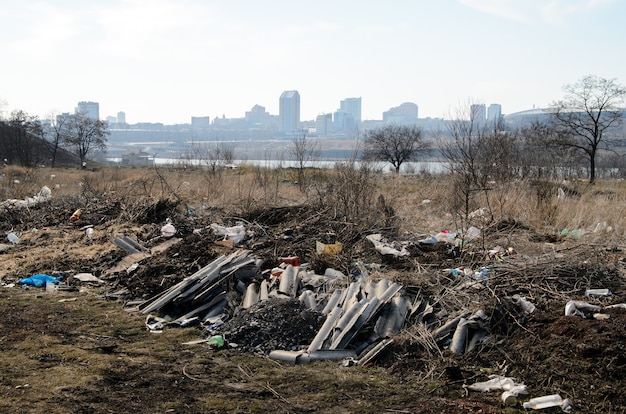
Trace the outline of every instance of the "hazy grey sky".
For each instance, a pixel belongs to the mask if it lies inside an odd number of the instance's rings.
[[[590,74],[626,83],[626,59],[624,51],[626,2],[617,0],[335,0],[300,1],[296,0],[112,0],[95,2],[80,0],[0,0],[0,101],[5,101],[4,112],[21,109],[44,118],[50,112],[72,112],[78,101],[99,101],[101,118],[125,111],[128,122],[189,123],[192,116],[241,117],[257,103],[277,115],[280,92],[295,89],[301,94],[301,119],[306,120],[337,109],[342,98],[362,97],[363,119],[381,119],[383,111],[408,101],[418,104],[420,117],[444,117],[466,102],[501,103],[504,114],[547,105],[563,96],[562,86]]]

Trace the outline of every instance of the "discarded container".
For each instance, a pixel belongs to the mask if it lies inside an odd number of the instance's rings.
[[[533,313],[536,309],[535,305],[533,304],[524,297],[521,296],[517,294],[513,295],[512,299],[515,304],[524,312],[528,314],[529,314]]]
[[[294,266],[300,266],[300,260],[298,256],[292,256],[288,257],[281,257],[279,260],[283,263]]]
[[[585,312],[590,313],[599,311],[602,307],[581,301],[572,300],[566,303],[565,310],[565,316],[571,316],[576,315],[580,316],[585,317]]]
[[[14,244],[18,244],[20,240],[20,239],[17,235],[13,233],[9,233],[7,236],[7,238],[10,242]]]
[[[211,336],[208,341],[209,346],[213,348],[222,348],[224,345],[224,340],[223,336],[219,335],[214,335],[216,336]]]
[[[475,272],[473,276],[474,279],[477,280],[484,280],[488,279],[489,275],[489,268],[487,267],[482,267],[480,270]]]
[[[316,250],[317,254],[321,255],[324,254],[331,255],[335,255],[341,253],[343,247],[341,243],[325,244],[321,242],[317,241],[316,242]]]
[[[533,398],[527,402],[523,403],[523,408],[528,409],[539,410],[552,407],[565,407],[570,405],[569,400],[563,400],[561,396],[556,394]]]
[[[166,223],[161,229],[161,233],[163,237],[169,237],[167,238],[174,236],[176,233],[176,228],[170,223]]]
[[[608,296],[612,295],[610,289],[587,289],[584,295],[588,297],[593,296]]]
[[[91,240],[92,238],[93,240],[94,233],[94,229],[90,227],[85,230],[85,231],[87,238]]]
[[[79,220],[83,213],[82,209],[77,209],[72,215],[70,218],[71,221],[75,221]]]

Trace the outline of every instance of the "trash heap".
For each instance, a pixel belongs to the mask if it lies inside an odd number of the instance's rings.
[[[146,328],[154,332],[160,332],[167,326],[182,326],[201,325],[204,329],[206,343],[219,336],[232,346],[243,350],[260,352],[274,359],[296,364],[319,360],[342,360],[351,365],[363,365],[370,361],[391,343],[393,337],[408,323],[421,323],[438,345],[458,355],[471,350],[488,335],[489,316],[483,311],[463,311],[453,315],[436,315],[429,301],[407,291],[402,285],[387,279],[373,281],[364,265],[358,263],[350,276],[329,267],[322,275],[309,270],[295,258],[287,258],[277,267],[262,273],[263,261],[257,258],[248,250],[239,250],[231,254],[222,256],[167,290],[139,304],[138,309],[147,316]],[[291,331],[292,339],[277,338],[286,331],[286,322],[298,328],[299,332]]]

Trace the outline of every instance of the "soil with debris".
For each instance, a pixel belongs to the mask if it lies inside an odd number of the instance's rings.
[[[327,218],[304,206],[277,208],[237,216],[218,209],[192,215],[175,202],[145,202],[122,209],[120,201],[102,201],[87,208],[78,221],[68,221],[75,208],[64,199],[54,200],[36,207],[0,212],[0,230],[20,235],[20,241],[0,254],[0,275],[5,286],[0,292],[1,335],[0,348],[5,357],[0,365],[0,409],[5,412],[345,412],[498,413],[524,412],[520,402],[542,395],[557,394],[572,401],[572,413],[626,413],[623,373],[626,367],[626,309],[606,307],[626,302],[624,283],[624,251],[618,246],[586,246],[583,241],[536,233],[519,223],[496,223],[485,230],[483,245],[512,249],[490,253],[478,245],[460,250],[449,243],[420,244],[418,236],[402,239],[389,230],[383,236],[405,245],[410,255],[402,257],[382,257],[365,237],[371,231]],[[170,288],[220,256],[236,249],[248,249],[264,261],[265,271],[279,265],[284,257],[297,256],[319,274],[332,267],[350,275],[354,261],[366,263],[372,278],[389,278],[403,285],[406,291],[431,303],[439,321],[455,316],[460,309],[481,309],[489,316],[488,337],[470,352],[452,355],[445,340],[433,344],[419,323],[408,324],[370,365],[350,368],[334,361],[291,366],[264,358],[273,349],[297,350],[307,346],[325,320],[320,313],[305,309],[299,301],[273,299],[236,312],[219,327],[168,328],[158,335],[144,330],[144,316],[130,311],[133,305]],[[110,271],[129,255],[111,242],[116,237],[127,235],[150,249],[166,240],[159,231],[169,217],[181,240],[167,249],[140,259],[135,270]],[[528,394],[518,396],[519,403],[506,407],[500,400],[501,391],[475,392],[465,386],[488,379],[490,375],[504,375],[527,385]],[[65,276],[64,282],[53,294],[36,287],[21,288],[17,281],[40,272]],[[227,225],[244,224],[248,234],[239,246],[231,247],[208,227],[215,222]],[[572,299],[600,306],[599,312],[565,317],[564,306]],[[490,267],[488,277],[480,283],[451,273],[449,269]],[[181,346],[212,333],[223,335],[230,347],[214,349],[205,345]],[[344,244],[340,254],[318,255],[314,241]],[[515,294],[526,298],[537,307],[533,313],[521,312],[511,299]],[[104,283],[82,283],[71,276],[86,271],[100,278]],[[605,297],[585,297],[587,288],[608,288],[612,294]],[[527,243],[513,246],[502,241],[520,239]],[[95,229],[91,238],[86,235],[85,228]],[[561,412],[556,406],[543,412]]]

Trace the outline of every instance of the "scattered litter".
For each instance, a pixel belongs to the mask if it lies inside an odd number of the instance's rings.
[[[535,305],[526,299],[526,298],[517,294],[512,296],[512,301],[524,312],[528,314],[529,314],[533,313],[536,309]]]
[[[596,297],[608,296],[612,295],[610,289],[587,289],[585,292],[585,296],[590,297]]]
[[[7,238],[13,245],[18,244],[20,241],[20,239],[16,234],[11,232],[12,233],[8,233]]]
[[[173,224],[172,224],[168,222],[168,223],[161,227],[161,235],[166,238],[169,238],[175,235],[177,230],[176,229]]]
[[[139,263],[136,262],[134,263],[126,269],[126,273],[129,274],[130,274],[139,267]]]
[[[588,302],[572,300],[566,303],[565,310],[565,316],[573,316],[575,315],[584,317],[589,317],[589,314],[601,310],[601,306],[591,304],[587,303]]]
[[[73,278],[82,282],[87,282],[104,283],[103,279],[98,278],[91,273],[79,273],[75,275],[74,274]]]
[[[583,235],[583,231],[580,229],[573,230],[563,229],[561,232],[561,236],[566,237],[570,237],[574,239],[578,239],[579,238]]]
[[[502,402],[507,405],[513,405],[517,403],[517,397],[521,394],[527,394],[526,385],[522,383],[516,383],[514,378],[497,375],[490,375],[488,381],[480,382],[465,386],[464,387],[469,390],[482,392],[486,392],[494,390],[503,390],[501,397]]]
[[[26,278],[20,279],[18,283],[23,285],[27,285],[37,287],[44,287],[49,284],[52,285],[61,283],[60,279],[46,274],[36,274]]]
[[[527,402],[523,402],[523,408],[526,409],[540,410],[542,409],[554,407],[561,407],[562,411],[567,412],[571,411],[572,407],[571,403],[569,399],[564,399],[558,394],[553,394],[540,397],[536,397],[531,399]]]
[[[83,210],[81,209],[76,209],[72,215],[71,215],[70,219],[71,221],[75,221],[79,220],[83,213]]]
[[[230,240],[236,245],[240,243],[245,238],[246,234],[246,228],[242,225],[238,225],[230,227],[226,227],[219,225],[215,223],[211,223],[210,227],[216,235],[224,236],[224,240]]]
[[[374,246],[377,251],[383,255],[392,255],[397,257],[404,256],[409,256],[410,254],[405,247],[396,243],[389,243],[383,238],[381,234],[371,234],[366,237]]]
[[[52,196],[52,192],[47,186],[43,186],[36,196],[28,197],[22,200],[11,199],[0,202],[0,210],[4,209],[5,210],[12,208],[26,208],[30,207],[46,202],[50,200]]]
[[[316,251],[318,255],[326,254],[329,255],[335,255],[341,253],[343,246],[341,243],[326,244],[319,241],[316,241]]]

